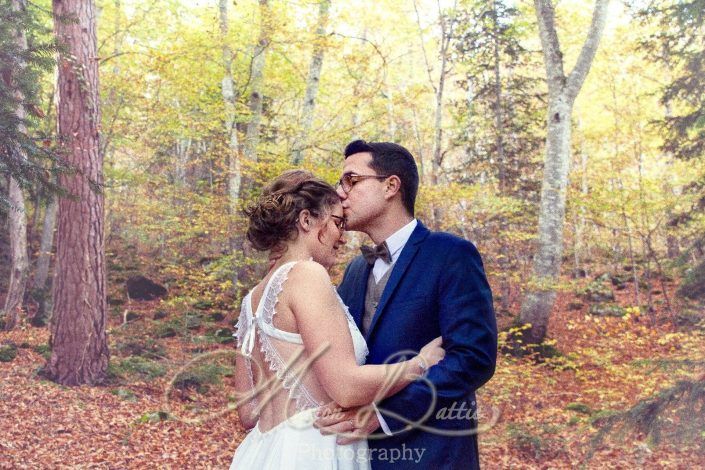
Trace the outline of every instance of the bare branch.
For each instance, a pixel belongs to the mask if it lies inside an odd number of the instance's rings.
[[[550,89],[554,89],[558,91],[562,91],[564,87],[566,79],[564,72],[563,55],[560,49],[560,45],[555,25],[555,10],[551,0],[534,0],[538,23],[540,39],[542,44],[547,81]]]
[[[577,61],[567,80],[566,87],[566,93],[571,100],[576,97],[586,78],[597,50],[605,25],[609,0],[596,0],[592,20],[588,34],[584,43]]]

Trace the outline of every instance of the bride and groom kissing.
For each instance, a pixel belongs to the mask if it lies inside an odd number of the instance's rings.
[[[356,140],[346,146],[342,176],[335,188],[302,169],[285,172],[267,186],[258,200],[245,211],[249,219],[247,237],[256,249],[270,252],[270,272],[244,297],[237,326],[236,392],[241,396],[237,408],[242,425],[250,430],[237,448],[230,469],[375,469],[402,468],[458,469],[479,468],[475,391],[492,377],[496,365],[497,331],[490,289],[478,251],[472,243],[447,233],[430,231],[413,214],[420,177],[413,157],[407,149],[394,143]],[[365,232],[376,244],[351,261],[337,290],[327,274],[345,241],[345,230]],[[461,406],[473,413],[450,416],[436,411]]]

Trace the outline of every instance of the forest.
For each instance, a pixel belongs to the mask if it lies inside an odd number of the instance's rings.
[[[473,242],[479,249],[492,290],[499,333],[498,363],[494,377],[478,391],[480,461],[484,468],[692,468],[705,463],[705,0],[52,0],[0,0],[0,468],[224,468],[245,434],[233,407],[234,329],[243,296],[268,272],[268,255],[255,251],[246,239],[247,219],[243,211],[273,178],[290,168],[304,168],[334,185],[341,176],[344,145],[355,139],[396,142],[411,150],[421,174],[416,217],[433,230],[449,232]],[[336,283],[368,237],[350,231],[332,275]]]

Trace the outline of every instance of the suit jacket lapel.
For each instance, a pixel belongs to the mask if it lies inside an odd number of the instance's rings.
[[[423,241],[430,232],[419,220],[417,225],[403,249],[398,259],[392,268],[392,271],[372,320],[371,324],[365,339],[369,339],[385,307],[410,264],[419,248],[420,241]],[[364,291],[363,296],[363,311],[364,307]]]
[[[356,283],[354,287],[355,291],[355,295],[353,297],[354,301],[354,305],[349,306],[354,320],[361,332],[362,330],[362,322],[365,306],[365,300],[369,275],[373,267],[364,261],[362,269],[359,270],[360,275],[355,280]]]

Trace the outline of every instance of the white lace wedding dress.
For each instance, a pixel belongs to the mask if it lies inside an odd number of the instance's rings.
[[[367,443],[364,439],[348,445],[337,445],[335,435],[324,436],[313,425],[316,409],[327,401],[327,395],[310,366],[306,364],[308,358],[300,335],[276,328],[273,324],[278,296],[282,291],[289,272],[297,262],[292,262],[283,265],[274,272],[264,289],[259,306],[253,311],[251,291],[243,300],[241,312],[237,325],[237,344],[246,358],[250,381],[253,391],[257,384],[268,384],[253,398],[259,410],[257,423],[244,439],[235,452],[230,469],[245,470],[256,469],[354,470],[370,469]],[[364,364],[368,351],[365,341],[342,300],[338,296],[342,309],[346,314],[358,366]]]

